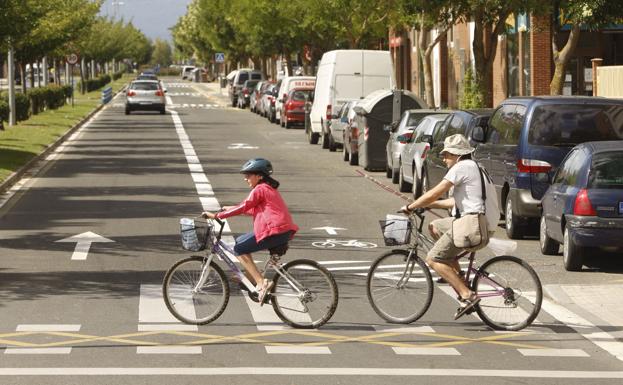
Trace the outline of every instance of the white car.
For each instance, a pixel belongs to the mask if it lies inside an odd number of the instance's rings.
[[[286,127],[283,118],[283,106],[286,101],[287,103],[287,98],[291,90],[295,89],[314,89],[315,85],[315,77],[311,76],[290,76],[284,78],[281,82],[275,103],[276,116],[282,127]]]
[[[155,80],[137,80],[130,83],[130,84],[125,92],[126,96],[125,114],[128,115],[133,111],[140,110],[154,110],[159,111],[161,115],[166,113],[165,104],[166,106],[165,92],[162,88],[159,81]]]
[[[400,155],[400,159],[398,176],[399,191],[404,192],[411,190],[416,199],[428,190],[428,179],[423,171],[423,163],[430,148],[430,140],[437,129],[441,126],[448,115],[447,113],[430,115],[423,118],[417,126],[411,135],[404,134],[396,138],[400,141],[403,138],[405,144]]]

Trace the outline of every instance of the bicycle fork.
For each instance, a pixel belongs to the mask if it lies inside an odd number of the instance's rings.
[[[191,290],[192,294],[196,294],[199,293],[201,288],[205,283],[209,275],[210,271],[210,265],[212,261],[213,254],[211,254],[206,258],[205,258],[203,262],[201,271],[201,275],[197,283],[193,289]]]
[[[402,275],[398,281],[397,280],[396,287],[401,290],[408,283],[410,278],[412,275],[416,262],[415,258],[413,257],[414,251],[412,249],[407,257],[407,262],[405,265],[405,269],[402,274]]]

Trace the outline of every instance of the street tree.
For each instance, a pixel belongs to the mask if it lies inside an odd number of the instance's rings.
[[[167,67],[172,63],[172,52],[171,47],[168,41],[162,39],[156,38],[152,46],[153,47],[151,57],[150,63],[154,65],[159,64],[160,66]]]
[[[549,0],[541,10],[551,17],[552,31],[552,52],[555,69],[550,85],[550,95],[562,95],[566,67],[569,61],[574,55],[582,31],[593,31],[618,22],[623,18],[623,1],[609,0]],[[559,36],[564,26],[569,29],[569,35],[566,42],[562,48],[558,46]]]

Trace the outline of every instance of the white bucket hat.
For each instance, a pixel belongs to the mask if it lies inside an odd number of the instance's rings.
[[[441,154],[447,152],[451,154],[460,156],[472,153],[475,149],[471,146],[468,140],[461,134],[455,134],[445,138],[444,143],[444,147],[440,153]]]

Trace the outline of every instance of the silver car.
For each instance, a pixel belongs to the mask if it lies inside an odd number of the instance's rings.
[[[166,112],[165,108],[166,102],[164,95],[166,91],[162,89],[159,81],[155,80],[137,80],[130,83],[130,84],[125,92],[126,96],[125,114],[128,115],[133,111],[142,110],[155,110],[160,112],[160,114],[165,114]]]
[[[398,136],[411,133],[424,117],[433,114],[446,113],[446,111],[430,109],[412,109],[404,111],[399,121],[394,123],[388,127],[390,134],[386,146],[387,163],[386,170],[386,176],[392,179],[393,183],[399,183],[399,177],[400,155],[404,147],[404,143],[397,140]]]
[[[330,122],[329,151],[335,151],[339,147],[343,147],[344,131],[349,125],[351,120],[354,115],[352,108],[359,100],[352,100],[342,105],[338,112]]]
[[[400,192],[406,192],[411,190],[416,199],[428,190],[428,181],[426,175],[423,175],[423,163],[430,148],[430,140],[436,131],[443,123],[448,114],[446,113],[429,115],[421,119],[421,120],[412,133],[408,133],[397,138],[400,142],[401,138],[405,142],[400,155],[400,159],[398,181]]]

